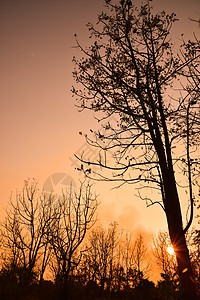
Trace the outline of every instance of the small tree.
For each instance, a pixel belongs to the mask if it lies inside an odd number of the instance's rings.
[[[138,286],[147,275],[147,271],[149,266],[147,259],[147,250],[142,236],[140,235],[135,238],[135,240],[131,238],[131,235],[126,232],[117,230],[117,225],[114,221],[107,228],[103,228],[100,226],[91,231],[88,238],[85,250],[83,254],[78,275],[83,278],[83,283],[91,283],[95,286],[99,286],[102,291],[111,292],[117,292],[121,291],[128,292]]]
[[[91,281],[94,282],[101,287],[102,290],[106,289],[108,292],[112,287],[113,283],[116,259],[116,248],[119,241],[119,238],[117,230],[117,224],[114,222],[109,225],[108,229],[105,229],[100,226],[91,231],[88,238],[87,246],[87,250],[84,254],[84,261],[86,269],[85,270],[87,281]]]
[[[178,275],[177,263],[175,255],[175,253],[169,253],[169,249],[173,249],[172,248],[170,240],[169,235],[167,232],[159,232],[157,236],[154,240],[154,245],[153,252],[156,259],[156,261],[158,265],[161,270],[161,280],[159,280],[158,285],[159,290],[164,300],[165,299],[175,299],[178,297],[178,293],[180,288],[180,283]]]
[[[91,193],[91,184],[84,185],[84,183],[81,183],[79,191],[76,192],[71,189],[69,193],[63,191],[63,195],[57,199],[55,210],[55,221],[54,225],[51,229],[49,240],[54,253],[56,266],[53,267],[57,272],[56,276],[59,283],[60,280],[61,286],[61,291],[60,298],[62,299],[67,298],[68,290],[68,281],[70,273],[74,263],[78,265],[77,251],[84,239],[86,234],[87,230],[92,227],[95,221],[94,216],[98,205],[96,197]]]
[[[126,231],[125,235],[121,238],[118,251],[116,267],[116,282],[120,282],[120,288],[128,291],[138,286],[141,282],[146,277],[149,270],[150,265],[147,259],[147,248],[144,242],[142,235],[140,234],[133,239],[132,235]]]
[[[169,236],[170,235],[166,232],[159,232],[156,238],[154,238],[154,243],[153,252],[156,259],[156,261],[161,270],[161,272],[166,278],[166,276],[172,281],[177,281],[178,272],[177,267],[177,263],[175,255],[175,253],[169,253],[169,249],[171,249],[171,244]]]
[[[85,56],[80,60],[74,59],[76,66],[74,74],[77,83],[83,86],[82,90],[73,88],[73,92],[78,98],[80,108],[94,111],[99,121],[108,119],[102,131],[93,132],[93,137],[85,136],[89,144],[100,149],[97,160],[92,162],[84,154],[78,158],[89,166],[79,168],[84,171],[87,176],[100,180],[110,180],[132,184],[140,184],[139,196],[150,205],[157,203],[163,208],[166,216],[170,238],[175,251],[178,264],[178,270],[185,299],[197,299],[196,287],[185,237],[185,233],[191,225],[193,217],[193,208],[195,199],[193,186],[199,177],[197,150],[199,146],[199,127],[200,121],[198,113],[199,101],[199,74],[200,48],[198,39],[183,44],[179,53],[175,54],[173,45],[169,35],[173,24],[176,20],[175,14],[168,15],[164,12],[153,14],[149,2],[139,8],[135,7],[130,0],[123,0],[118,4],[110,0],[106,0],[106,6],[109,12],[100,14],[98,18],[98,26],[88,25],[94,42],[89,48],[83,49],[77,41],[77,44]],[[187,190],[191,211],[188,222],[184,229],[180,201],[180,181]],[[141,192],[150,187],[154,192],[153,199]],[[103,176],[101,172],[91,170],[93,165],[98,166],[107,170]],[[181,92],[179,94],[172,89],[175,84]],[[168,95],[170,89],[175,93],[173,97]],[[115,116],[116,122],[109,121],[111,116]]]
[[[11,273],[15,274],[20,271],[20,274],[16,275],[22,283],[28,285],[32,282],[34,274],[35,274],[38,261],[47,254],[47,244],[46,235],[48,231],[50,223],[52,222],[52,216],[51,211],[53,200],[52,196],[40,194],[35,180],[31,181],[26,179],[22,192],[17,192],[15,200],[11,198],[9,207],[7,208],[5,220],[1,224],[1,230],[3,238],[4,260],[6,267],[10,269]],[[42,268],[39,268],[40,277],[42,278],[46,265],[43,260]]]
[[[194,273],[198,287],[199,293],[200,291],[200,230],[197,230],[193,229],[192,231],[188,233],[188,244],[190,251],[190,255],[192,263],[192,268],[193,266]]]
[[[145,244],[143,236],[140,234],[136,239],[133,246],[134,254],[134,268],[137,273],[137,278],[138,283],[136,284],[140,284],[141,280],[147,277],[148,272],[150,268],[150,264],[147,260],[147,251],[148,249],[146,245]]]
[[[162,279],[159,283],[159,287],[169,295],[171,294],[174,295],[180,288],[180,283],[178,275],[178,268],[176,259],[175,254],[172,250],[169,235],[167,232],[159,232],[158,235],[154,239],[154,243],[153,252],[156,259],[158,265],[161,270],[161,275]],[[193,270],[196,281],[199,289],[200,267],[200,257],[199,234],[198,230],[193,229],[187,232],[186,239],[190,255]]]

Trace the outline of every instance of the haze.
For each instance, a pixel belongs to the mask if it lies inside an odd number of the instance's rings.
[[[103,0],[71,1],[58,0],[30,1],[0,1],[0,32],[1,36],[0,57],[1,62],[0,99],[1,107],[0,116],[1,124],[0,128],[1,150],[1,168],[0,172],[1,190],[0,214],[3,214],[3,209],[10,198],[10,192],[22,188],[24,179],[33,177],[37,179],[42,187],[47,179],[54,174],[62,173],[77,181],[78,175],[75,167],[73,155],[84,145],[84,138],[78,132],[87,132],[91,128],[99,128],[91,113],[79,113],[72,98],[70,90],[73,83],[72,74],[73,68],[72,59],[73,55],[80,55],[75,47],[74,33],[76,33],[81,44],[89,46],[88,33],[85,24],[89,21],[94,22],[98,13],[103,9]],[[98,217],[105,223],[115,220],[122,226],[132,229],[139,229],[150,232],[159,230],[166,227],[164,214],[159,207],[146,208],[145,203],[134,196],[134,189],[126,188],[111,190],[112,185],[103,183],[94,185],[102,205]],[[199,35],[199,29],[197,23],[191,22],[188,17],[195,19],[200,19],[200,0],[182,1],[163,1],[156,0],[154,4],[156,10],[167,10],[167,12],[175,12],[180,20],[175,26],[172,34],[179,44],[181,32],[187,38],[191,36],[194,30]]]

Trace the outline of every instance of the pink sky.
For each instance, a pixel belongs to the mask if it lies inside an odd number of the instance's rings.
[[[98,12],[102,10],[103,0],[70,1],[66,0],[25,0],[13,1],[0,1],[0,34],[1,38],[0,51],[0,115],[1,162],[0,177],[1,182],[0,199],[0,215],[8,200],[11,192],[23,186],[23,180],[28,177],[37,179],[42,187],[46,179],[53,174],[61,172],[68,174],[76,180],[77,174],[72,165],[70,159],[84,143],[83,137],[79,135],[79,131],[87,132],[91,128],[97,127],[93,115],[85,112],[80,114],[74,106],[74,102],[70,90],[73,83],[72,76],[73,67],[72,56],[78,54],[75,48],[74,33],[78,35],[80,42],[85,45],[91,43],[87,38],[88,34],[85,24],[89,21],[94,21]],[[107,184],[95,185],[98,194],[101,190],[100,198],[106,209],[100,216],[104,215],[106,222],[117,220],[128,227],[143,227],[148,230],[157,230],[166,226],[163,212],[158,207],[145,209],[145,203],[134,197],[134,191],[126,188],[119,190],[110,190],[111,185]],[[158,0],[154,2],[156,9],[176,12],[180,20],[173,33],[174,37],[178,38],[183,31],[188,38],[194,30],[199,36],[199,29],[196,23],[189,21],[188,17],[196,19],[200,18],[200,0],[182,0],[171,1]]]

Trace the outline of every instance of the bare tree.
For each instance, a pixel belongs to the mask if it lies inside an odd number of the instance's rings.
[[[61,290],[60,299],[67,298],[68,290],[68,279],[72,268],[74,264],[78,264],[77,251],[84,239],[86,234],[87,230],[92,227],[95,221],[94,216],[98,205],[96,197],[92,193],[90,184],[81,183],[79,191],[72,191],[72,188],[69,193],[63,191],[63,195],[57,199],[57,202],[55,208],[55,222],[51,229],[49,240],[54,253],[56,265],[54,267],[57,272],[56,276],[58,281],[60,280],[61,286]]]
[[[52,220],[51,210],[53,199],[51,195],[44,195],[40,194],[35,180],[31,181],[26,179],[22,192],[17,192],[15,200],[11,198],[9,207],[7,208],[5,220],[1,224],[1,228],[3,239],[3,246],[5,253],[4,261],[11,268],[11,272],[15,272],[16,269],[21,269],[21,276],[20,280],[22,280],[24,284],[29,284],[33,281],[33,276],[36,271],[36,267],[39,260],[43,257],[42,268],[39,268],[40,277],[42,278],[46,267],[45,260],[47,253],[47,244],[46,237],[47,231]]]
[[[145,244],[143,236],[140,234],[139,234],[134,243],[134,263],[134,267],[138,275],[138,281],[140,282],[143,278],[147,277],[148,272],[150,268],[150,264],[147,259],[147,253],[148,249],[146,245]]]
[[[109,225],[107,229],[103,228],[100,226],[94,229],[89,235],[87,245],[87,250],[84,254],[84,262],[87,267],[86,271],[87,273],[87,280],[94,282],[101,287],[102,290],[106,289],[108,292],[112,287],[113,283],[116,259],[116,248],[119,241],[119,235],[117,229],[117,224],[114,222]]]
[[[81,60],[73,59],[76,65],[74,76],[77,83],[83,86],[82,90],[74,88],[72,90],[77,97],[78,105],[81,109],[89,109],[96,113],[95,117],[100,121],[104,121],[103,130],[92,131],[93,137],[85,136],[88,143],[100,150],[96,161],[92,161],[83,154],[79,158],[82,162],[80,169],[89,177],[98,180],[112,180],[117,182],[140,185],[139,196],[146,201],[148,205],[159,204],[163,209],[166,215],[170,238],[175,251],[178,264],[178,270],[185,299],[197,299],[196,287],[185,237],[185,233],[192,223],[194,202],[194,187],[199,177],[199,160],[197,156],[199,144],[199,127],[200,121],[198,112],[199,102],[199,72],[200,48],[198,39],[183,44],[180,51],[176,54],[169,34],[173,24],[176,20],[176,14],[168,15],[164,12],[153,14],[149,2],[139,8],[135,7],[130,0],[122,0],[119,4],[106,0],[107,13],[103,12],[98,18],[98,26],[88,25],[94,43],[89,48],[83,49],[77,40],[77,43],[84,56]],[[183,224],[179,192],[182,185],[187,191],[190,210],[190,216],[184,229]],[[153,199],[143,193],[148,187],[154,191]],[[97,170],[93,170],[92,166],[103,168],[107,171],[103,174]],[[110,116],[115,117],[116,122],[111,121]],[[169,96],[171,89],[173,96]]]
[[[200,230],[198,230],[192,229],[188,234],[187,240],[190,252],[191,262],[192,260],[192,265],[197,283],[199,291],[200,293]]]
[[[116,292],[121,291],[129,291],[139,285],[146,276],[149,266],[147,258],[147,248],[141,235],[137,236],[134,240],[128,232],[118,230],[116,222],[112,222],[107,228],[103,228],[100,226],[94,229],[89,235],[84,254],[80,265],[79,276],[83,275],[84,283],[90,283],[95,286],[99,286],[104,291],[108,292],[112,291]]]
[[[161,277],[170,285],[173,293],[178,290],[180,285],[178,274],[178,268],[176,258],[172,248],[168,232],[159,232],[157,236],[154,239],[153,252],[156,259],[158,265],[161,270]],[[186,239],[189,251],[190,257],[195,278],[199,289],[199,281],[200,275],[199,277],[200,271],[199,273],[200,268],[199,259],[200,254],[199,237],[198,230],[193,229],[187,232]],[[160,285],[162,285],[162,281],[160,281]]]
[[[161,270],[162,274],[169,277],[168,278],[172,281],[178,280],[177,279],[178,274],[177,269],[177,264],[175,254],[167,252],[170,246],[171,248],[171,244],[169,236],[170,235],[166,232],[159,232],[157,236],[154,240],[154,244],[153,251],[155,258],[156,256],[157,263]]]
[[[117,259],[118,261],[116,273],[119,274],[122,287],[127,290],[132,289],[136,287],[140,284],[142,280],[148,277],[147,275],[150,267],[150,264],[147,258],[147,248],[144,242],[142,235],[140,234],[133,239],[132,234],[126,232],[124,237],[121,238]]]

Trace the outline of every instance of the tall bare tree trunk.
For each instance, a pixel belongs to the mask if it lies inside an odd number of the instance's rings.
[[[167,219],[169,231],[170,238],[176,255],[178,266],[178,270],[181,284],[182,296],[184,300],[198,300],[199,298],[197,294],[197,290],[193,273],[190,260],[189,253],[186,243],[185,236],[182,223],[182,218],[179,199],[174,177],[171,173],[171,176],[166,176],[164,180],[165,193],[166,197],[165,201],[164,201]]]

